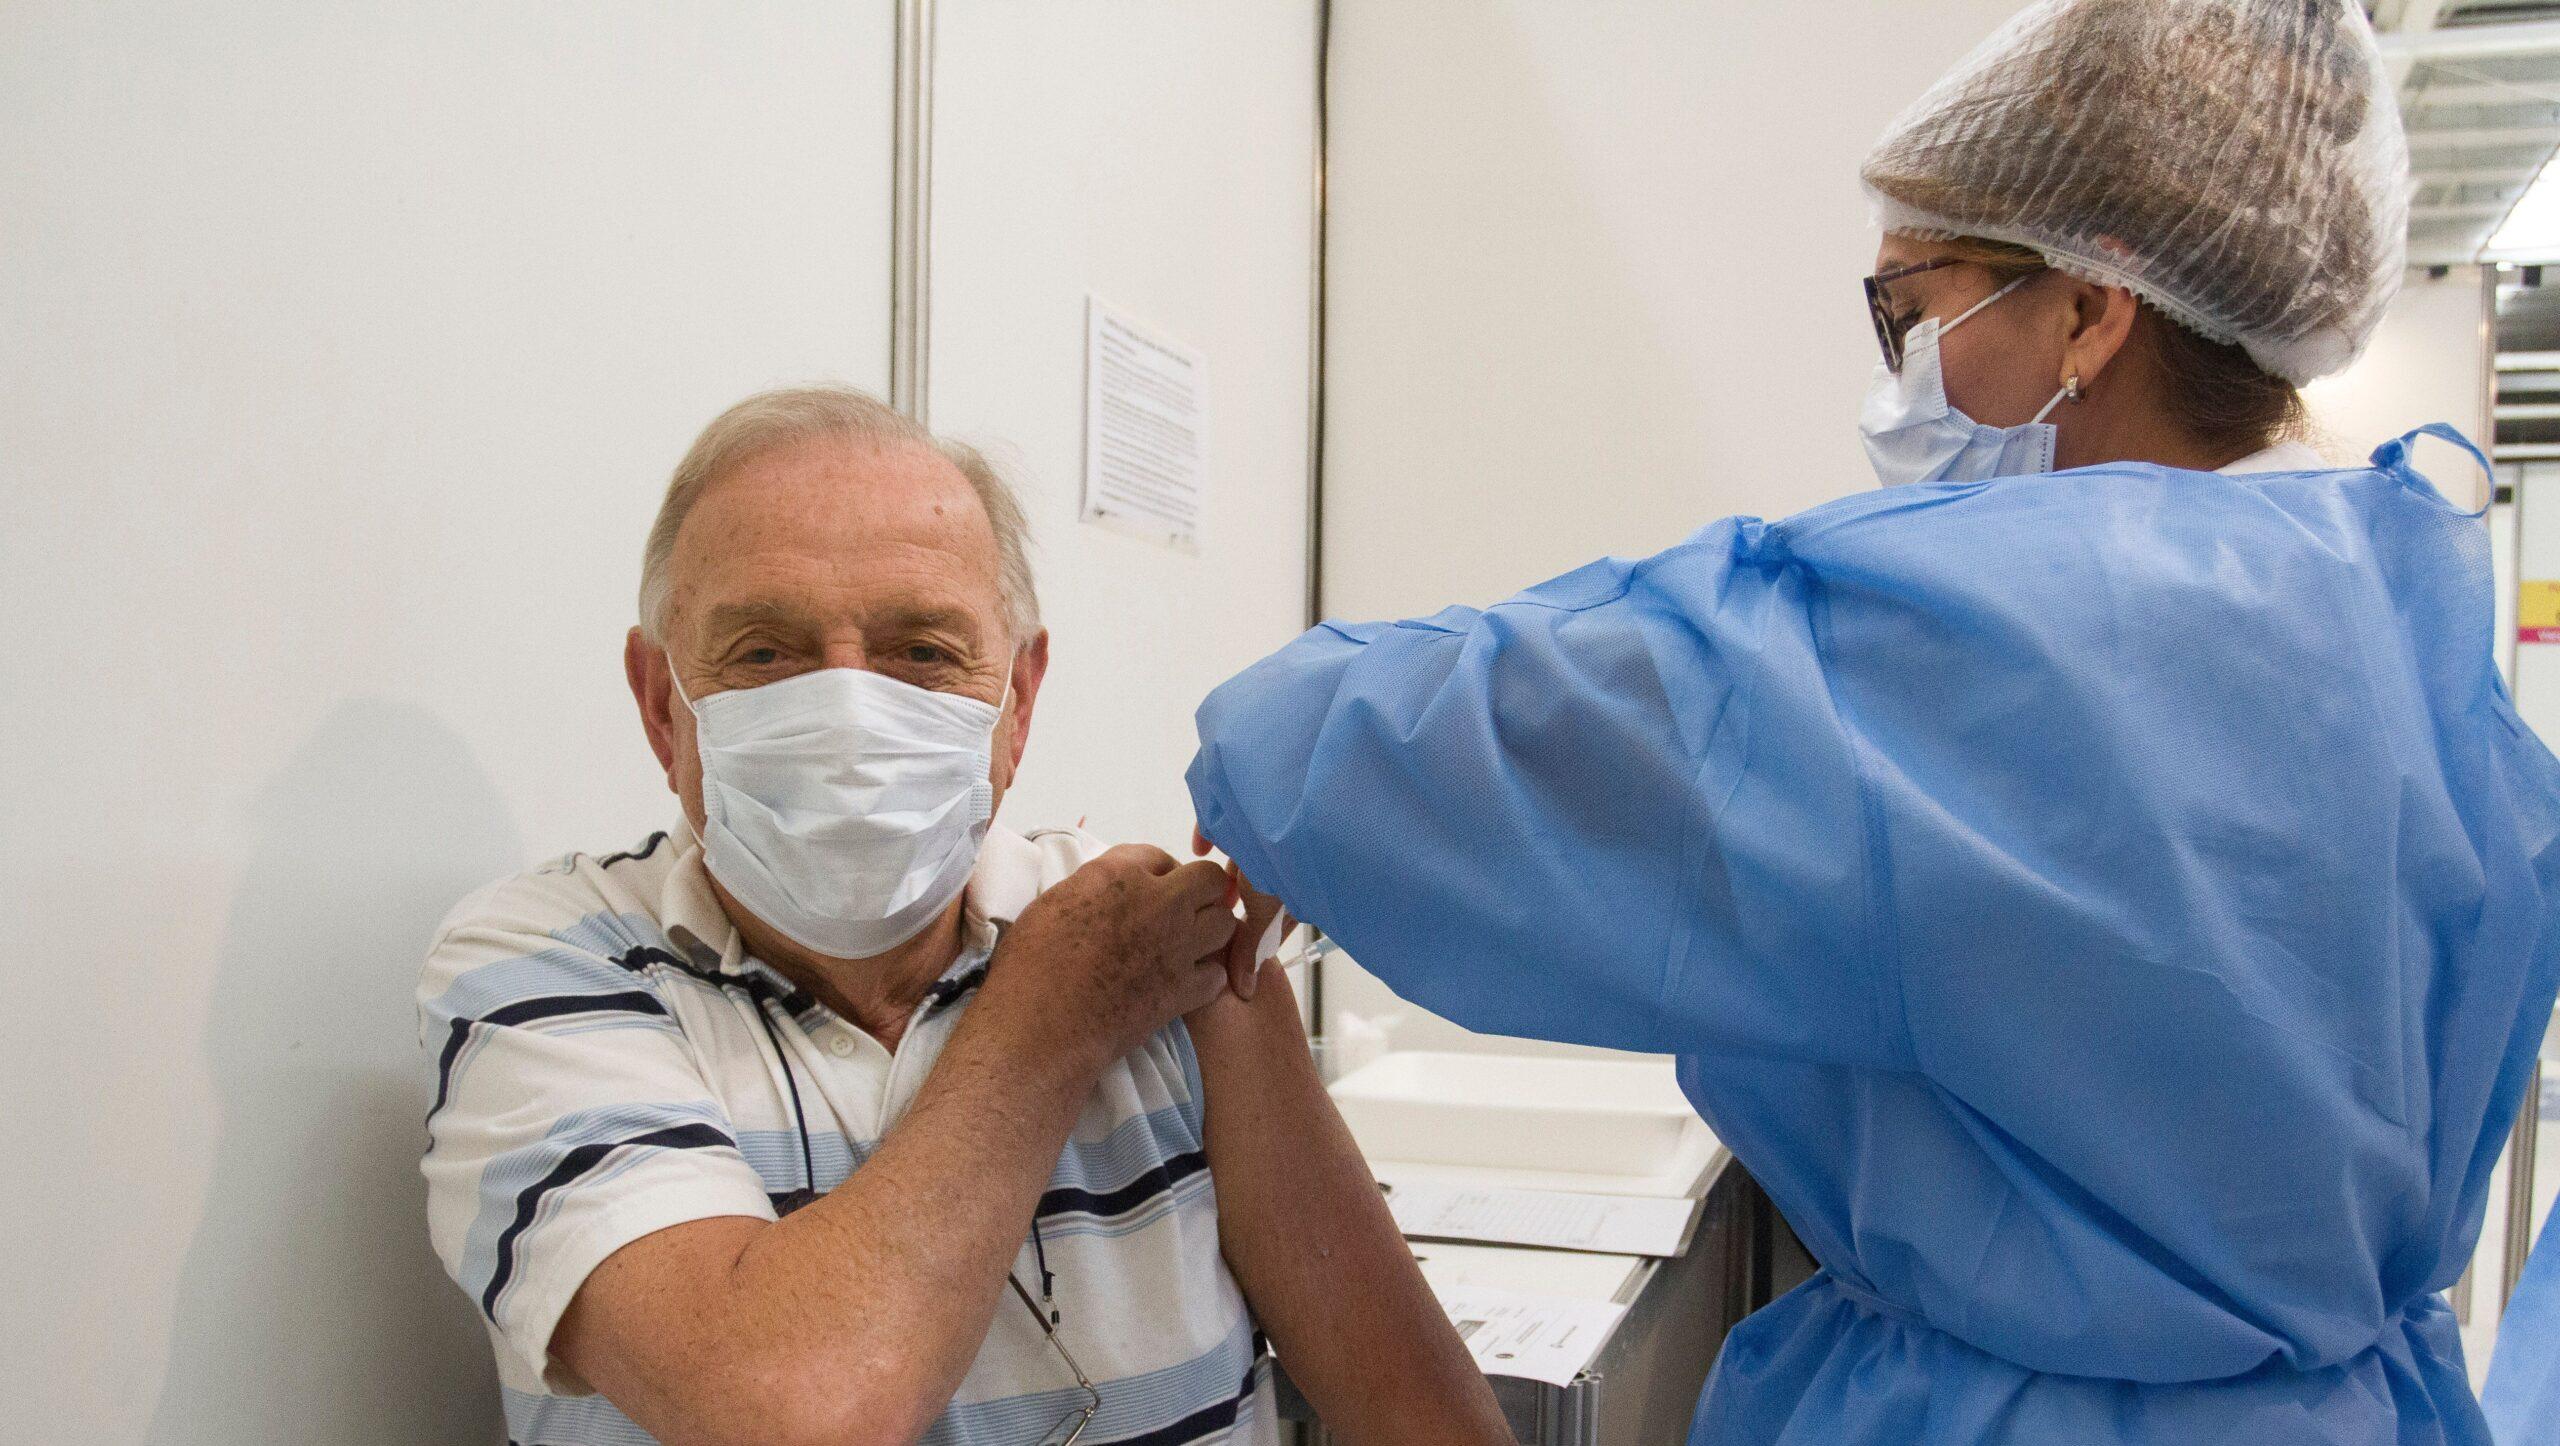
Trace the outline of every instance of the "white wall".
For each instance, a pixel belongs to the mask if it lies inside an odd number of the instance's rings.
[[[1022,484],[1041,549],[1036,560],[1053,642],[1053,668],[1005,822],[1018,827],[1078,820],[1112,840],[1152,842],[1185,855],[1193,818],[1181,774],[1194,748],[1191,713],[1208,689],[1293,636],[1304,624],[1316,7],[1304,0],[1089,0],[1072,6],[943,0],[938,13],[931,414],[937,428],[989,444]],[[1092,291],[1207,355],[1209,504],[1196,556],[1079,522],[1086,297]]]
[[[2447,422],[2484,446],[2489,439],[2488,361],[2494,344],[2482,269],[2458,266],[2441,279],[2412,272],[2362,357],[2343,373],[2312,383],[2305,391],[2321,451],[2341,465],[2364,463],[2377,446],[2429,422]],[[2418,462],[2451,498],[2468,506],[2486,501],[2487,476],[2468,457],[2441,443],[2425,442]]]
[[[1594,6],[1541,0],[1335,0],[1333,15],[1324,611],[1338,617],[1405,617],[1456,602],[1484,604],[1600,555],[1649,553],[1726,514],[1779,515],[1874,485],[1854,426],[1877,355],[1859,287],[1876,245],[1855,170],[1890,118],[2016,7],[2016,0],[1847,0],[1821,8],[1631,0]],[[1328,999],[1362,1011],[1401,1008],[1373,980],[1335,968]],[[1445,1026],[1408,1032],[1405,1042],[1454,1042]]]
[[[386,7],[287,2],[225,7],[25,0],[0,32],[0,616],[10,623],[0,658],[0,927],[17,951],[0,1051],[0,1220],[0,1387],[15,1439],[92,1443],[448,1443],[495,1439],[497,1400],[482,1336],[426,1248],[415,1165],[424,1102],[410,994],[430,925],[466,889],[550,852],[632,842],[672,813],[625,699],[617,654],[653,497],[696,427],[750,388],[817,375],[886,384],[889,0],[630,7],[593,0]]]

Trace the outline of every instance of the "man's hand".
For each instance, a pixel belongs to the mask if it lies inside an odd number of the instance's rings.
[[[1262,945],[1267,936],[1275,942],[1286,935],[1296,922],[1287,917],[1279,898],[1260,892],[1231,861],[1224,869],[1231,882],[1230,903],[1240,899],[1244,907],[1243,920],[1226,947],[1224,962],[1230,988],[1241,1000],[1252,1001],[1259,982],[1262,964],[1270,957]],[[1211,842],[1195,827],[1191,848],[1196,856],[1205,856],[1214,848]]]
[[[1180,864],[1161,850],[1138,844],[1109,850],[1040,895],[1005,933],[980,1005],[1003,1000],[1027,1009],[1045,1040],[1062,1041],[1086,1053],[1085,1063],[1096,1069],[1135,1050],[1151,1033],[1219,996],[1236,928],[1227,871],[1211,863]]]

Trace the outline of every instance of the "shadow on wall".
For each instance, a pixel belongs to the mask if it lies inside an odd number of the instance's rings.
[[[494,1370],[479,1319],[444,1275],[427,1242],[419,1171],[426,1092],[418,1059],[413,990],[432,927],[462,894],[522,864],[508,808],[458,735],[424,710],[384,699],[346,702],[260,793],[249,823],[254,838],[220,957],[206,1041],[219,1121],[207,1197],[177,1283],[168,1372],[147,1441],[157,1446],[299,1442],[432,1446],[501,1440]]]

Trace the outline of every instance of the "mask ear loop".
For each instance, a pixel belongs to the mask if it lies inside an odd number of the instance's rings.
[[[2018,289],[2040,273],[2030,273],[2015,279],[1944,324],[1939,329],[1938,336],[1943,337],[1977,314]]]
[[[2018,289],[2042,273],[2032,272],[2014,279],[1940,327],[1937,335],[1941,338],[1974,316]],[[2065,401],[2076,403],[2084,398],[2080,377],[2074,373],[2031,420],[2029,425],[2043,424]]]
[[[2085,397],[2080,378],[2075,374],[2067,379],[2062,389],[2058,391],[2032,419],[2029,425],[2044,423],[2054,411],[2066,402],[2077,403]]]

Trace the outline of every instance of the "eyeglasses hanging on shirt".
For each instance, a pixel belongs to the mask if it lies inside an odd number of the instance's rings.
[[[1051,1273],[1047,1270],[1036,1218],[1033,1223],[1034,1251],[1041,1256],[1040,1269],[1043,1283],[1041,1303],[1035,1304],[1027,1290],[1009,1269],[1006,1280],[1016,1296],[1031,1313],[1054,1351],[1067,1367],[1084,1399],[1080,1404],[1071,1407],[1040,1440],[1037,1446],[1076,1446],[1102,1405],[1098,1390],[1065,1345],[1058,1332],[1059,1316],[1050,1293]]]

